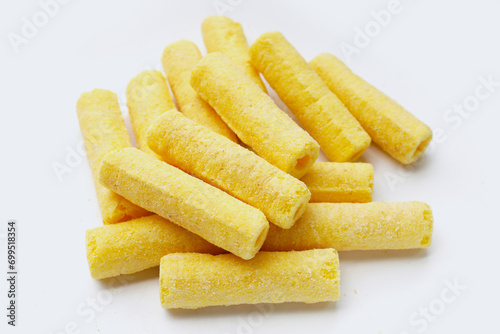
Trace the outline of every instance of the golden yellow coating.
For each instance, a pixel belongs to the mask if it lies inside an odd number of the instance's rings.
[[[147,144],[146,133],[151,123],[166,110],[176,109],[166,81],[162,73],[156,70],[147,70],[142,72],[132,79],[129,83],[126,90],[127,104],[132,125],[137,142],[138,148],[148,153],[152,153]]]
[[[85,145],[87,158],[89,163],[93,178],[102,218],[104,224],[112,224],[151,214],[149,212],[133,204],[121,196],[109,190],[100,184],[98,180],[98,174],[101,161],[105,154],[115,150],[124,148],[131,147],[130,139],[122,116],[116,94],[110,91],[101,89],[96,89],[90,92],[86,92],[82,94],[77,103],[77,113],[81,130]]]
[[[177,102],[180,111],[187,117],[203,125],[235,142],[239,141],[234,133],[224,122],[214,109],[198,95],[198,93],[190,86],[190,79],[192,70],[202,58],[202,56],[196,45],[189,41],[181,40],[168,45],[163,52],[162,61],[163,67],[169,83]]]
[[[305,176],[301,178],[311,192],[311,202],[328,202],[337,203],[344,202],[363,203],[372,201],[372,197],[374,173],[373,166],[368,163],[347,163],[325,162],[316,162]]]
[[[304,211],[311,196],[310,192],[304,183],[267,162],[252,152],[199,124],[185,117],[176,110],[170,110],[161,115],[151,127],[148,133],[148,143],[151,149],[165,161],[202,180],[224,191],[246,203],[262,211],[270,222],[282,228],[290,228]]]
[[[226,57],[220,53],[210,53],[194,68],[191,78],[191,85],[217,112],[242,141],[249,146],[260,156],[282,170],[298,178],[304,175],[317,158],[319,153],[319,145],[287,115],[275,105],[271,98],[260,89],[257,85]]]
[[[224,192],[150,155],[133,148],[129,148],[110,153],[103,158],[99,175],[99,180],[105,186],[128,199],[132,202],[169,220],[200,236],[209,242],[237,255],[245,259],[250,259],[257,253],[266,237],[269,227],[269,223],[262,212],[246,204]]]
[[[390,203],[381,202],[361,203],[310,203],[302,217],[297,221],[291,229],[285,230],[271,226],[268,236],[261,250],[270,251],[277,251],[304,250],[318,248],[333,248],[339,251],[356,250],[376,250],[426,248],[430,246],[433,227],[432,211],[428,205],[421,202],[414,201],[410,202]]]
[[[261,88],[263,92],[267,93],[265,86],[261,79],[259,74],[251,63],[249,54],[247,41],[240,23],[235,22],[229,18],[224,16],[210,16],[205,19],[202,24],[202,32],[204,43],[208,53],[216,52],[220,52],[227,56],[231,62],[238,66]]]
[[[94,279],[100,279],[112,277],[124,274],[132,274],[159,265],[161,259],[165,254],[192,252],[215,254],[225,253],[225,251],[213,245],[196,235],[173,223],[157,215],[134,219],[120,224],[108,225],[87,230],[86,235],[87,258],[91,275]]]
[[[331,54],[324,53],[311,60],[310,65],[323,80],[331,91],[337,95],[372,138],[384,151],[403,164],[409,164],[419,159],[432,139],[432,132],[429,127],[406,110],[396,102],[352,72],[343,62]]]
[[[231,254],[213,255],[207,254],[185,253],[169,254],[161,259],[160,270],[160,293],[161,303],[164,308],[176,308],[193,309],[210,306],[246,304],[295,302],[314,303],[328,301],[335,301],[339,299],[339,286],[340,276],[337,252],[332,249],[317,249],[299,252],[259,252],[252,260],[246,261]]]
[[[371,139],[358,122],[349,112],[340,100],[332,93],[321,79],[280,32],[270,32],[260,36],[250,48],[250,55],[254,66],[260,71],[282,100],[291,110],[303,126],[320,145],[324,153],[331,161],[340,162],[355,161],[364,151],[370,145]]]

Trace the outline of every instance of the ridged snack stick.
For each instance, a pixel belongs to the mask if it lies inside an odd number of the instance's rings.
[[[240,23],[235,22],[229,18],[224,16],[210,16],[205,19],[202,24],[202,32],[204,43],[208,53],[216,52],[220,52],[228,57],[230,61],[238,66],[261,88],[263,92],[267,93],[265,86],[259,74],[253,66],[250,60],[247,41]]]
[[[355,161],[365,150],[370,145],[371,139],[358,122],[349,112],[342,102],[332,93],[321,79],[280,32],[269,32],[260,36],[250,48],[250,55],[254,66],[260,71],[282,100],[290,109],[302,125],[320,145],[327,158],[334,162],[344,162]]]
[[[210,53],[194,68],[191,78],[191,85],[217,112],[242,141],[249,146],[260,156],[282,170],[298,178],[304,175],[317,158],[319,153],[319,145],[287,115],[275,105],[271,98],[260,89],[256,84],[225,56],[220,53]]]
[[[132,202],[173,222],[200,236],[209,242],[245,259],[251,259],[260,248],[268,232],[269,224],[263,213],[220,190],[150,155],[133,148],[129,148],[110,153],[104,157],[100,170],[99,179],[103,185],[125,197]]]
[[[384,151],[403,164],[409,164],[419,159],[432,139],[432,132],[429,127],[406,110],[396,102],[352,72],[346,65],[332,54],[323,53],[313,59],[309,64],[323,80],[331,91],[337,95],[372,138]]]
[[[294,302],[314,303],[328,301],[335,301],[339,299],[339,276],[338,255],[334,249],[318,249],[299,252],[260,252],[251,260],[245,261],[231,254],[213,255],[207,254],[185,253],[169,254],[161,259],[160,270],[160,295],[162,307],[169,309],[174,308],[194,309],[210,306],[246,304]]]
[[[150,128],[148,134],[148,143],[151,149],[165,161],[202,180],[224,191],[246,203],[262,211],[270,222],[282,228],[290,228],[304,211],[310,198],[310,192],[304,183],[274,166],[254,153],[182,115],[177,110],[171,110],[162,114]]]
[[[130,139],[122,116],[116,94],[110,91],[102,89],[96,89],[90,92],[86,92],[82,94],[77,103],[77,113],[80,127],[85,145],[87,158],[89,163],[93,178],[102,219],[104,224],[112,224],[129,220],[135,218],[150,215],[148,211],[139,207],[101,185],[98,179],[99,166],[105,154],[115,150],[124,148],[131,147]]]
[[[311,198],[310,202],[325,202],[338,203],[342,202],[363,203],[372,201],[373,184],[374,174],[373,166],[368,163],[347,163],[325,162],[316,162],[311,168],[305,176],[301,178],[311,192]]]
[[[137,142],[137,147],[147,153],[152,153],[147,145],[146,133],[151,123],[166,110],[176,109],[166,81],[162,73],[156,70],[147,70],[142,72],[132,79],[129,83],[126,90],[127,104],[132,125]]]
[[[213,245],[196,235],[173,223],[157,215],[152,215],[117,224],[103,226],[87,230],[86,237],[87,258],[91,276],[95,279],[102,279],[125,274],[132,274],[153,267],[158,266],[162,257],[167,254],[172,253],[197,252],[201,253],[218,254],[224,253],[225,251]]]
[[[228,127],[217,113],[208,103],[204,101],[190,85],[190,79],[192,70],[202,58],[202,56],[196,45],[189,41],[181,40],[168,45],[164,50],[162,60],[163,67],[169,83],[177,102],[179,110],[187,117],[203,125],[235,142],[239,142],[233,131]]]
[[[278,251],[301,250],[320,248],[334,248],[339,251],[356,250],[379,250],[425,248],[430,247],[433,227],[432,211],[428,205],[417,201],[411,202],[389,203],[382,202],[360,203],[310,203],[307,207],[306,211],[291,229],[285,230],[271,226],[268,236],[261,250],[270,251]]]

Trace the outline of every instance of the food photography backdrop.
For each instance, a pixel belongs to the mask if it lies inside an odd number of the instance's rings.
[[[500,291],[498,283],[499,188],[500,48],[498,41],[500,4],[496,1],[406,0],[310,1],[211,0],[205,1],[116,1],[43,0],[2,2],[0,11],[1,135],[0,259],[1,333],[306,333],[374,333],[393,334],[497,332]],[[334,54],[358,75],[398,102],[432,129],[434,138],[420,160],[410,165],[402,165],[372,143],[358,161],[374,165],[373,201],[400,202],[418,200],[430,205],[435,220],[431,247],[422,250],[340,251],[340,298],[337,302],[265,304],[209,307],[195,310],[166,310],[160,306],[158,268],[102,280],[92,280],[86,260],[85,231],[103,224],[77,118],[76,103],[81,94],[99,87],[116,92],[133,145],[135,141],[128,114],[125,93],[128,82],[143,70],[162,70],[161,55],[167,45],[181,39],[193,41],[205,56],[200,24],[210,15],[224,15],[241,24],[250,46],[264,32],[280,31],[308,62],[323,51]],[[9,266],[9,227],[15,226],[15,275]],[[269,94],[277,105],[296,121],[288,108],[266,82]],[[15,327],[9,321],[11,300],[15,300]],[[10,277],[15,276],[15,296],[10,296]],[[317,161],[328,161],[323,152]]]

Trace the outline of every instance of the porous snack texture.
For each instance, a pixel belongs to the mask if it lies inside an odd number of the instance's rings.
[[[177,308],[194,309],[208,306],[246,304],[296,302],[313,303],[339,300],[339,278],[338,255],[334,249],[319,249],[299,252],[260,252],[251,260],[245,261],[231,254],[214,255],[189,253],[168,255],[162,258],[160,268],[160,291],[161,303],[164,308]]]
[[[318,248],[333,248],[339,251],[356,250],[379,250],[425,248],[430,247],[433,228],[433,219],[432,212],[429,206],[422,202],[412,201],[391,203],[385,202],[357,203],[310,203],[307,207],[306,211],[291,229],[285,230],[271,227],[267,238],[261,250],[275,251],[304,250]]]
[[[352,72],[346,65],[332,54],[324,53],[311,60],[310,65],[323,80],[331,91],[337,95],[372,138],[384,151],[403,164],[409,164],[419,159],[432,139],[432,132],[429,127],[406,110],[402,106]]]

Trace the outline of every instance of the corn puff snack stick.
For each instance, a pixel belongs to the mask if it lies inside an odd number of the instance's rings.
[[[311,192],[311,202],[325,202],[338,203],[342,202],[363,203],[372,201],[373,184],[374,174],[373,165],[366,163],[346,163],[324,162],[316,162],[311,168],[305,176],[301,178]]]
[[[175,105],[164,77],[162,73],[156,70],[147,70],[139,74],[130,81],[126,89],[127,104],[132,125],[136,138],[138,148],[148,153],[152,153],[147,144],[146,137],[146,133],[150,124],[162,113],[167,110],[175,109]]]
[[[135,219],[119,224],[103,226],[87,230],[86,235],[87,258],[91,275],[95,279],[109,278],[123,274],[132,274],[153,267],[158,266],[162,257],[167,254],[172,253],[197,252],[217,255],[225,252],[223,250],[213,245],[196,235],[169,221],[157,215]]]
[[[220,52],[228,57],[231,62],[238,66],[261,88],[264,93],[268,93],[261,79],[259,74],[251,63],[249,54],[247,41],[240,23],[235,22],[229,18],[224,16],[210,16],[203,21],[202,26],[202,32],[204,43],[208,53],[216,52]]]
[[[317,140],[326,156],[332,161],[337,162],[355,161],[369,145],[371,140],[368,135],[339,99],[327,87],[320,78],[282,34],[278,32],[270,32],[260,36],[250,48],[250,54],[253,64],[264,76],[269,83],[307,131]]]
[[[235,142],[239,142],[233,131],[228,127],[214,109],[199,96],[197,92],[190,86],[190,79],[192,70],[202,58],[202,56],[196,45],[189,41],[181,40],[168,45],[163,52],[162,61],[163,67],[169,83],[177,102],[179,109],[185,116],[198,123],[205,126]]]
[[[339,300],[339,278],[338,255],[334,249],[318,249],[299,252],[260,252],[251,260],[245,261],[231,254],[224,254],[215,256],[208,254],[185,253],[169,254],[161,259],[160,272],[160,291],[161,303],[164,308],[175,308],[194,309],[209,306],[224,305],[268,303],[297,302],[313,303]]]
[[[81,130],[85,145],[87,158],[89,163],[93,178],[102,218],[104,224],[112,224],[129,220],[135,218],[150,215],[149,212],[133,204],[121,196],[109,190],[100,184],[98,180],[98,173],[100,164],[103,156],[109,152],[127,147],[131,147],[129,136],[122,116],[116,94],[110,91],[101,89],[96,89],[90,92],[83,93],[77,103],[77,113]]]
[[[352,72],[343,62],[331,54],[324,53],[311,60],[310,65],[323,80],[331,91],[337,95],[372,138],[384,151],[403,164],[410,164],[419,159],[432,139],[432,132],[429,127],[406,110],[396,102]]]
[[[262,211],[270,222],[282,228],[290,228],[304,211],[310,198],[310,192],[304,183],[274,166],[250,151],[201,125],[187,118],[174,109],[162,114],[151,127],[148,133],[148,143],[151,149],[165,161],[202,180],[224,191],[246,203]]]
[[[269,251],[279,251],[302,250],[318,248],[334,248],[339,251],[356,250],[376,250],[426,248],[430,246],[431,242],[433,223],[432,211],[428,205],[417,201],[410,202],[388,203],[384,202],[358,203],[310,203],[302,217],[288,230],[276,228],[271,228],[262,250]]]
[[[130,148],[110,153],[104,157],[100,170],[99,179],[103,185],[127,198],[132,202],[153,212],[181,226],[214,244],[245,259],[250,259],[257,253],[266,237],[270,225],[262,212],[244,203],[224,192],[196,178],[145,153],[133,148]]]
[[[210,53],[194,68],[191,78],[191,84],[201,97],[209,103],[242,141],[248,145],[260,156],[282,170],[298,178],[304,175],[317,158],[319,153],[319,145],[303,130],[275,105],[271,98],[266,94],[247,76],[235,65],[220,53]]]

